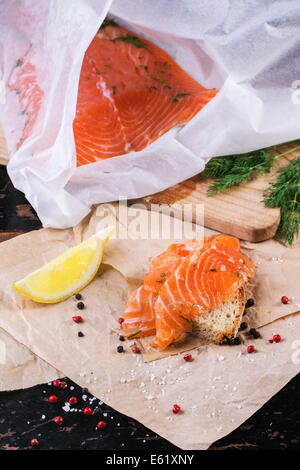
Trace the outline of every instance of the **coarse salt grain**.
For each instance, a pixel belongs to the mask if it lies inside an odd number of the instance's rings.
[[[222,376],[215,376],[213,379],[214,383],[216,381],[218,381],[222,379]]]

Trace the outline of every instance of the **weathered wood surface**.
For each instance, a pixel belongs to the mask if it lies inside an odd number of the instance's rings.
[[[204,225],[209,228],[232,235],[251,242],[259,242],[273,237],[277,229],[280,219],[280,210],[276,208],[266,208],[262,201],[262,195],[264,190],[275,177],[277,169],[286,164],[292,159],[300,155],[300,149],[278,159],[273,171],[266,175],[257,178],[223,193],[210,197],[206,193],[211,181],[201,179],[201,174],[159,193],[143,198],[142,202],[149,208],[153,204],[161,208],[162,213],[169,211],[169,207],[180,209],[185,205],[187,209],[185,213],[190,220],[196,223],[196,205],[202,203],[204,210]],[[296,146],[296,143],[283,145],[276,153],[282,153]],[[191,210],[187,206],[191,204]]]

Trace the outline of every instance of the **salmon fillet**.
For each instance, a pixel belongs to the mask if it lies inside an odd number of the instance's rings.
[[[127,320],[122,325],[122,332],[126,337],[135,336],[133,337],[139,336],[140,337],[155,334],[155,318],[154,303],[155,299],[153,293],[145,290],[143,285],[141,286],[131,294],[129,298],[124,316]]]
[[[106,20],[92,41],[85,54],[81,68],[75,117],[73,127],[76,150],[77,166],[83,165],[130,152],[140,151],[174,126],[188,122],[216,95],[217,90],[207,90],[186,73],[167,53],[147,40],[118,25],[112,21]],[[44,93],[38,84],[35,66],[29,60],[31,45],[24,57],[18,60],[8,81],[8,87],[18,95],[20,113],[25,115],[24,126],[17,148],[31,135],[40,110]]]
[[[118,25],[108,25],[98,32],[87,50],[84,58],[80,77],[76,115],[73,125],[78,166],[134,151],[140,151],[174,126],[188,122],[196,114],[216,95],[217,90],[206,90],[183,70],[176,63],[166,52],[145,39]]]
[[[24,116],[24,124],[19,142],[16,144],[18,149],[26,139],[31,135],[39,113],[44,93],[38,84],[35,66],[30,62],[26,62],[27,53],[23,58],[18,60],[8,79],[8,88],[16,94],[18,98],[20,111],[19,112],[20,116]]]

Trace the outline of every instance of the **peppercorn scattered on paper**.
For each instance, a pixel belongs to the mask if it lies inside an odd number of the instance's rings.
[[[149,240],[120,238],[116,227],[117,236],[110,239],[105,248],[98,275],[80,293],[85,306],[81,327],[71,319],[78,311],[76,298],[72,297],[59,304],[37,303],[15,291],[12,287],[14,280],[38,269],[42,259],[48,262],[64,251],[95,234],[99,223],[108,209],[106,205],[94,208],[93,214],[73,229],[63,230],[44,229],[29,233],[0,244],[0,297],[1,303],[0,328],[19,343],[25,345],[37,356],[61,371],[60,376],[67,376],[83,387],[87,387],[93,395],[120,412],[136,419],[182,449],[204,449],[233,430],[259,409],[263,404],[283,387],[300,370],[299,353],[299,328],[300,322],[298,281],[296,274],[300,266],[300,241],[292,248],[286,248],[273,240],[256,244],[247,244],[248,253],[257,265],[256,285],[254,294],[255,304],[250,307],[245,319],[250,328],[259,328],[261,337],[254,340],[246,330],[241,332],[242,342],[238,345],[213,345],[185,344],[185,352],[175,348],[155,357],[137,343],[142,354],[132,353],[130,342],[122,341],[123,353],[118,352],[120,329],[119,319],[123,314],[127,299],[135,285],[140,285],[152,257],[160,253],[171,242],[159,239]],[[109,224],[124,220],[113,206],[114,219],[108,214]],[[128,208],[128,220],[137,222],[137,208]],[[187,350],[192,349],[193,361],[185,361],[184,356]],[[279,334],[282,339],[279,343],[267,341]],[[255,352],[247,354],[247,346],[255,344]],[[175,403],[182,411],[174,415],[172,408]],[[71,413],[68,419],[76,424],[76,414]],[[282,294],[289,298],[288,305],[281,302]],[[80,330],[85,336],[77,336]]]

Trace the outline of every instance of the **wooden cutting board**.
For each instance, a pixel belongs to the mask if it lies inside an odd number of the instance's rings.
[[[203,204],[204,214],[204,223],[206,227],[233,235],[245,240],[253,242],[259,242],[273,237],[279,224],[280,216],[279,209],[266,208],[261,201],[263,191],[274,178],[278,168],[286,164],[292,159],[300,155],[299,150],[279,159],[275,168],[271,173],[223,193],[212,197],[207,197],[207,190],[210,184],[209,180],[201,180],[200,174],[162,192],[137,200],[148,207],[169,214],[171,208],[175,216],[181,216],[185,203],[185,217],[189,220],[196,222],[196,212],[197,204]],[[3,131],[0,126],[0,163],[4,164],[8,163],[8,154]],[[298,145],[294,142],[280,148],[276,153],[281,153]]]
[[[277,229],[280,219],[280,210],[268,208],[261,202],[264,189],[276,178],[276,170],[285,165],[296,156],[300,156],[300,150],[291,153],[279,159],[273,171],[267,175],[257,178],[252,181],[215,196],[211,197],[207,196],[207,190],[210,185],[211,180],[202,180],[200,175],[196,176],[159,193],[146,197],[141,200],[149,209],[153,205],[153,209],[163,212],[169,212],[169,207],[174,208],[175,217],[177,209],[180,214],[184,204],[191,205],[191,209],[187,206],[186,214],[189,214],[189,219],[196,223],[196,205],[202,202],[204,211],[204,225],[209,228],[232,235],[251,242],[259,242],[273,237]],[[294,142],[283,146],[276,153],[282,153],[298,145]]]

